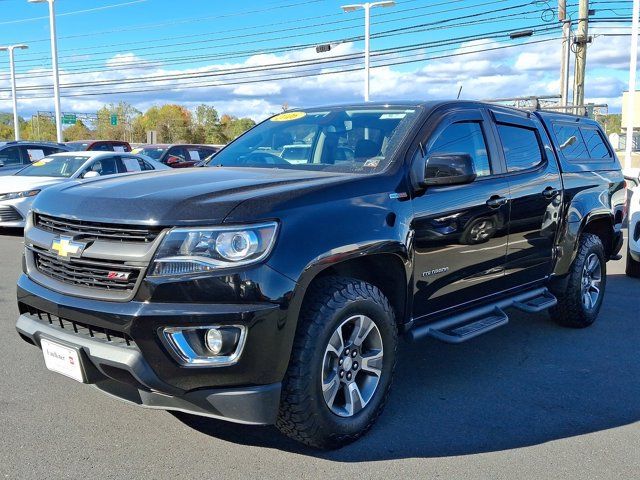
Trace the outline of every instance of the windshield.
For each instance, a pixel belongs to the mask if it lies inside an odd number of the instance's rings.
[[[138,148],[134,149],[132,153],[144,155],[153,159],[154,160],[159,160],[163,153],[165,152],[166,148],[160,147],[154,147],[150,148]]]
[[[69,149],[71,151],[85,151],[89,145],[89,143],[85,143],[79,142],[77,143],[67,143],[66,145]]]
[[[47,157],[35,162],[16,173],[19,176],[41,176],[46,177],[69,178],[89,159],[84,156],[59,156],[55,157]]]
[[[319,111],[297,111],[280,114],[260,124],[227,146],[211,159],[207,166],[259,167],[316,170],[349,173],[375,173],[383,170],[389,165],[398,146],[419,115],[418,108],[368,108],[364,107],[351,109],[341,107]]]

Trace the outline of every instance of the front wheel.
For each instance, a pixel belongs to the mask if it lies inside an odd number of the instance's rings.
[[[590,326],[596,319],[601,307],[606,287],[606,264],[603,245],[599,237],[592,234],[583,234],[580,238],[579,248],[570,272],[565,291],[561,292],[554,292],[558,298],[558,304],[550,312],[553,319],[560,325],[575,328],[582,328]]]
[[[391,304],[378,288],[360,280],[338,277],[328,277],[317,281],[303,307],[289,367],[284,381],[277,427],[285,434],[310,446],[323,449],[338,448],[354,441],[366,432],[380,415],[389,391],[396,357],[397,329]]]

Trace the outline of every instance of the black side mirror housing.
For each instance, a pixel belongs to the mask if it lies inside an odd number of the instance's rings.
[[[464,184],[473,182],[477,176],[472,158],[469,154],[463,153],[447,153],[445,154],[433,154],[426,159],[423,186],[436,186]]]

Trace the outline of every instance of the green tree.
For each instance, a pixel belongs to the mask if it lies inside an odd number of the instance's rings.
[[[97,112],[96,133],[95,135],[97,139],[121,140],[130,141],[131,137],[132,124],[136,118],[142,113],[131,105],[126,102],[120,102],[117,104],[112,104],[106,105]],[[117,125],[111,125],[111,119],[112,115],[117,115]]]
[[[249,118],[237,118],[232,116],[224,115],[221,120],[223,127],[223,131],[226,138],[227,142],[233,140],[249,129],[256,125],[256,122]]]
[[[14,132],[12,127],[8,125],[0,123],[0,140],[12,140],[14,137]]]
[[[77,120],[75,124],[68,127],[63,131],[64,140],[69,141],[82,140],[91,138],[93,135],[92,133],[81,120]]]
[[[223,143],[219,141],[224,137],[220,123],[217,110],[214,107],[202,104],[197,107],[192,116],[191,142],[196,143]]]
[[[602,126],[605,130],[607,134],[616,133],[620,134],[622,132],[622,128],[621,124],[622,116],[621,114],[609,114],[607,115],[598,116],[597,119]]]
[[[51,141],[56,141],[57,137],[56,132],[56,127],[53,118],[37,115],[38,116],[33,116],[29,122],[24,123],[21,129],[21,138],[28,140]]]
[[[190,140],[192,129],[192,115],[186,108],[175,104],[168,104],[160,107],[156,106],[150,108],[144,115],[140,126],[146,131],[157,130],[158,141],[164,143],[176,143]]]

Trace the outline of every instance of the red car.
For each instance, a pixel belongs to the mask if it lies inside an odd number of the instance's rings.
[[[132,149],[129,143],[124,141],[104,140],[81,140],[79,141],[66,142],[65,145],[72,151],[104,151],[127,152],[131,152]]]
[[[136,148],[133,153],[144,155],[174,168],[192,167],[199,163],[214,153],[220,150],[220,146],[191,144],[151,144]]]

